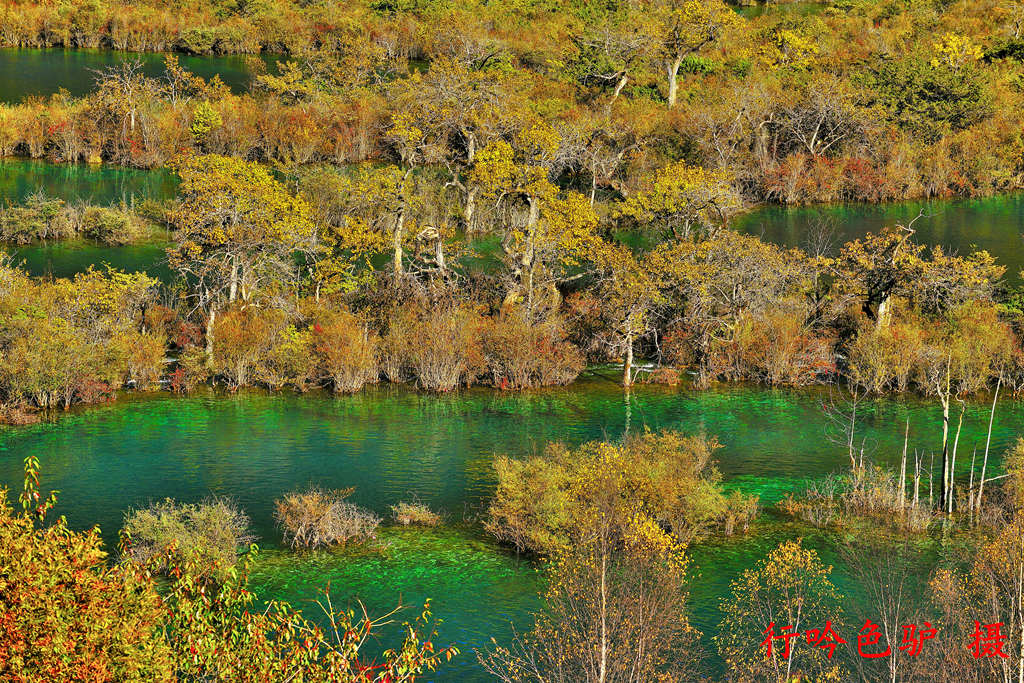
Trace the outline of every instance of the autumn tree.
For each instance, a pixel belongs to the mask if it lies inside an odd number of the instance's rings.
[[[502,249],[512,282],[506,297],[506,306],[521,299],[529,316],[533,316],[538,303],[538,291],[548,290],[567,276],[570,268],[578,267],[590,258],[599,240],[596,234],[597,218],[587,199],[575,191],[560,191],[551,178],[559,165],[560,137],[550,127],[538,122],[520,131],[512,144],[502,140],[492,143],[478,153],[470,177],[483,188],[485,195],[495,200],[505,211]]]
[[[307,202],[293,196],[263,167],[258,164],[215,155],[185,158],[176,166],[181,179],[178,204],[168,217],[175,231],[175,244],[167,250],[171,265],[183,279],[191,297],[207,314],[207,350],[212,359],[213,347],[212,332],[218,310],[226,304],[250,301],[259,294],[295,286],[297,275],[295,253],[311,247],[314,230]]]
[[[594,14],[585,16],[579,33],[572,38],[571,46],[561,63],[564,73],[570,78],[583,85],[601,92],[611,89],[610,103],[614,103],[631,78],[644,69],[652,58],[657,38],[646,15],[645,7],[632,0],[610,4],[605,8],[594,8]]]
[[[614,215],[620,218],[631,219],[642,226],[650,225],[659,233],[679,239],[707,235],[728,224],[729,219],[742,208],[742,201],[729,172],[708,170],[681,162],[673,162],[655,172],[654,177],[637,191],[615,206]]]
[[[641,263],[627,247],[619,245],[610,245],[602,250],[596,294],[609,332],[608,346],[623,357],[622,385],[628,388],[633,384],[633,367],[634,348],[638,340],[655,330],[654,316],[656,307],[665,300],[652,271]]]
[[[843,680],[844,673],[837,659],[830,658],[827,647],[819,647],[807,643],[802,634],[814,628],[821,636],[828,627],[838,633],[842,626],[839,594],[830,577],[832,568],[821,561],[816,551],[804,547],[800,540],[782,543],[754,568],[745,570],[740,578],[733,582],[731,595],[720,603],[724,616],[716,639],[719,651],[731,675],[740,680],[774,681],[781,683],[805,677],[821,680]],[[790,639],[774,638],[788,633],[802,636]]]
[[[686,548],[640,510],[621,509],[617,500],[602,500],[585,513],[590,517],[570,546],[557,552],[547,567],[548,588],[544,596],[544,607],[535,617],[534,629],[509,646],[478,654],[482,666],[498,680],[506,682],[568,680],[598,683],[616,680],[679,680],[693,674],[696,657],[694,641],[698,633],[690,626],[686,614],[687,595],[685,585],[688,562]],[[614,471],[604,470],[595,476],[615,477]]]
[[[941,405],[943,418],[942,453],[942,478],[940,486],[939,507],[949,513],[953,513],[956,457],[967,397],[987,387],[992,379],[1001,374],[1011,361],[1010,357],[1015,344],[1014,336],[1006,323],[1000,320],[994,306],[975,301],[952,310],[930,328],[919,356],[916,369],[918,385],[926,395],[935,397]],[[955,401],[959,407],[957,423],[951,443],[951,408]]]
[[[651,4],[655,28],[668,77],[667,101],[670,108],[674,107],[677,99],[679,70],[685,57],[717,42],[725,31],[742,23],[742,18],[729,6],[719,0],[660,0]]]
[[[705,386],[723,373],[725,366],[720,354],[722,347],[734,343],[744,320],[763,316],[778,307],[780,302],[809,291],[815,276],[816,262],[797,250],[785,250],[730,230],[722,230],[707,239],[681,240],[660,245],[646,255],[646,266],[656,273],[666,300],[660,313],[662,329],[669,334],[672,348],[666,349],[679,365],[696,365],[699,384]]]
[[[924,246],[913,241],[913,227],[897,226],[850,242],[843,246],[837,264],[840,288],[849,290],[861,299],[863,312],[881,328],[888,325],[892,296],[902,296],[934,313],[941,313],[971,300],[987,300],[991,298],[994,286],[1005,271],[987,252],[976,252],[966,257],[948,255],[938,246],[926,255]]]
[[[477,228],[476,215],[480,186],[467,178],[467,173],[475,161],[477,152],[515,125],[515,116],[508,110],[515,107],[512,94],[514,80],[523,80],[496,65],[490,65],[486,55],[481,55],[478,61],[443,57],[433,61],[426,73],[414,72],[409,77],[395,82],[392,94],[396,106],[407,118],[406,126],[420,131],[426,163],[442,163],[448,170],[451,185],[459,190],[463,196],[462,227],[470,234]]]

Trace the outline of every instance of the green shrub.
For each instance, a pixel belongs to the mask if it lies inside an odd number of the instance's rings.
[[[41,193],[36,193],[29,196],[23,205],[7,207],[0,212],[0,240],[19,245],[27,244],[37,240],[56,239],[65,239],[75,236],[77,231],[72,211],[63,200],[48,197]]]
[[[81,236],[95,240],[105,244],[118,245],[132,244],[140,240],[145,231],[145,226],[139,217],[130,211],[123,209],[92,206],[82,208],[79,219]]]
[[[672,431],[630,437],[621,444],[590,442],[572,450],[560,444],[551,444],[543,455],[517,460],[501,456],[494,461],[499,483],[484,526],[499,539],[521,550],[548,552],[564,547],[575,531],[588,524],[586,512],[598,506],[598,501],[621,500],[623,509],[643,508],[684,544],[701,539],[714,530],[729,531],[745,528],[756,513],[756,499],[734,493],[730,497],[723,493],[712,456],[719,446],[715,439],[699,436],[687,437]]]
[[[288,325],[281,333],[273,345],[259,361],[256,370],[256,376],[259,382],[274,390],[289,386],[300,392],[307,390],[316,373],[316,360],[313,349],[312,331],[308,329],[299,330],[293,325]]]
[[[228,499],[211,498],[197,504],[178,503],[169,498],[143,509],[129,511],[125,515],[123,530],[130,542],[126,547],[125,558],[136,564],[145,565],[164,554],[170,546],[178,556],[193,560],[206,571],[234,566],[237,558],[256,537],[249,531],[249,517]]]

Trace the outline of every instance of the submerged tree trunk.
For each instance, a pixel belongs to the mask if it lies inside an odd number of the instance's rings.
[[[945,392],[940,387],[938,393],[943,412],[942,459],[941,457],[942,478],[939,502],[940,509],[945,509],[946,505],[946,501],[948,480],[948,462],[949,450],[948,445],[949,423],[950,383],[950,359],[947,357],[946,378]]]
[[[909,416],[906,420],[904,445],[902,455],[901,467],[899,484],[898,503],[901,509],[905,508],[906,496],[906,477],[907,455],[909,432]]]
[[[980,513],[989,453],[994,416],[995,411],[1002,379],[1002,374],[998,377],[991,410],[983,461],[983,465],[979,482],[979,488],[975,508],[980,515]]]
[[[965,403],[961,402],[961,408],[958,420],[958,425],[954,439],[953,446],[951,453],[949,469],[949,478],[947,509],[947,513],[951,514],[953,510],[955,494],[954,490],[955,476],[955,465],[959,439],[962,427],[963,416],[965,411]]]

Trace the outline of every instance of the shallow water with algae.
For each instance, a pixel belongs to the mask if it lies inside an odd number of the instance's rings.
[[[626,431],[667,428],[715,435],[723,445],[717,455],[726,486],[758,494],[768,506],[809,479],[842,469],[847,462],[846,447],[836,441],[822,407],[833,398],[826,389],[780,391],[738,385],[700,393],[681,388],[641,386],[626,397],[610,372],[591,373],[570,387],[515,393],[478,388],[440,396],[380,385],[350,397],[249,393],[230,396],[206,394],[183,398],[159,395],[125,397],[109,405],[75,410],[52,423],[0,430],[0,484],[20,487],[22,458],[32,453],[41,456],[44,487],[60,490],[59,512],[78,528],[99,524],[108,542],[114,542],[124,511],[167,496],[191,503],[212,494],[232,496],[249,513],[262,550],[253,583],[260,597],[281,597],[306,608],[329,583],[333,599],[345,605],[359,597],[374,614],[402,603],[417,609],[428,596],[441,623],[439,643],[457,643],[464,653],[433,680],[470,680],[482,677],[472,650],[527,628],[542,584],[535,565],[496,545],[480,529],[478,520],[494,487],[491,459],[499,453],[521,456],[540,451],[547,442],[620,438]],[[387,518],[391,504],[415,498],[446,514],[445,525],[432,529],[384,527],[377,547],[304,554],[283,550],[273,520],[273,499],[309,482],[332,488],[355,486],[353,500]],[[837,567],[837,581],[844,587],[842,537],[782,520],[769,512],[748,535],[708,541],[692,548],[694,582],[691,591],[692,620],[710,640],[719,618],[718,605],[733,579],[784,539],[802,536]],[[858,413],[867,454],[881,464],[896,464],[902,449],[904,420],[910,419],[910,448],[934,452],[942,439],[938,404],[916,399],[863,402]],[[967,405],[959,448],[965,472],[974,446],[983,447],[989,406],[981,401]],[[1024,404],[1001,401],[992,434],[994,453],[1001,453],[1024,428]],[[923,537],[921,567],[935,566],[936,540]]]

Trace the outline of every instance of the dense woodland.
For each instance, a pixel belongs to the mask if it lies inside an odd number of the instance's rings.
[[[842,532],[886,656],[865,661],[849,647],[763,650],[756,637],[773,620],[803,632],[830,623],[852,637],[861,615],[844,613],[831,567],[798,540],[784,542],[732,583],[716,638],[701,641],[687,603],[691,546],[748,532],[759,523],[759,499],[723,484],[714,435],[642,431],[615,441],[551,445],[526,458],[494,457],[495,494],[473,527],[542,568],[547,588],[530,630],[474,654],[435,644],[429,606],[402,628],[399,648],[371,654],[370,633],[402,617],[337,610],[325,595],[316,617],[274,600],[258,608],[247,583],[256,555],[247,514],[230,500],[162,501],[125,513],[120,544],[108,560],[98,529],[80,533],[49,513],[57,499],[41,492],[39,459],[27,457],[19,511],[0,495],[0,680],[251,680],[412,681],[456,656],[474,657],[488,674],[501,681],[1024,681],[1024,440],[1005,453],[976,452],[967,473],[959,441],[968,399],[1024,392],[1024,296],[989,252],[953,253],[919,244],[912,221],[836,245],[825,226],[799,249],[786,249],[730,229],[731,219],[754,204],[976,195],[1021,189],[1024,4],[1016,1],[851,0],[747,19],[719,0],[422,2],[6,2],[0,10],[0,45],[167,51],[165,77],[150,79],[132,59],[97,74],[94,92],[0,105],[0,155],[173,168],[181,183],[173,201],[92,207],[37,195],[0,210],[0,239],[8,247],[78,237],[118,246],[166,237],[171,281],[96,266],[69,279],[30,276],[13,256],[0,256],[0,422],[27,423],[128,390],[352,392],[385,380],[439,393],[479,384],[510,391],[571,383],[590,365],[614,364],[623,385],[657,381],[697,391],[735,380],[778,386],[829,385],[827,412],[842,436],[850,467],[786,495],[771,514],[807,527]],[[316,483],[275,500],[274,517],[289,553],[374,544],[381,518]],[[925,462],[906,437],[899,469],[877,467],[858,442],[858,406],[866,397],[910,391],[934,401],[942,438],[938,461]],[[242,95],[180,69],[173,53],[284,53],[272,72],[254,62],[254,84]],[[903,657],[901,624],[928,621],[944,631],[919,659]],[[938,533],[950,555],[924,581],[915,571],[915,542]],[[1006,656],[975,658],[966,646],[982,624],[1002,623]],[[393,501],[394,524],[434,526],[444,517],[416,501]]]
[[[1021,187],[1021,8],[1015,0],[956,2],[940,0],[847,1],[819,6],[820,12],[766,14],[747,21],[721,2],[386,2],[244,2],[106,3],[88,2],[9,2],[0,11],[0,44],[233,53],[283,52],[288,61],[270,73],[257,74],[250,93],[232,95],[222,84],[198,82],[169,59],[166,79],[144,79],[130,65],[98,75],[96,92],[80,99],[61,95],[0,107],[0,153],[70,161],[92,159],[145,167],[161,166],[186,149],[286,165],[375,161],[398,167],[434,167],[453,193],[472,194],[465,177],[478,152],[499,141],[514,142],[539,125],[552,131],[547,171],[560,185],[603,197],[632,196],[667,163],[679,161],[724,174],[742,198],[788,203],[985,194]],[[465,196],[445,204],[473,204]]]

